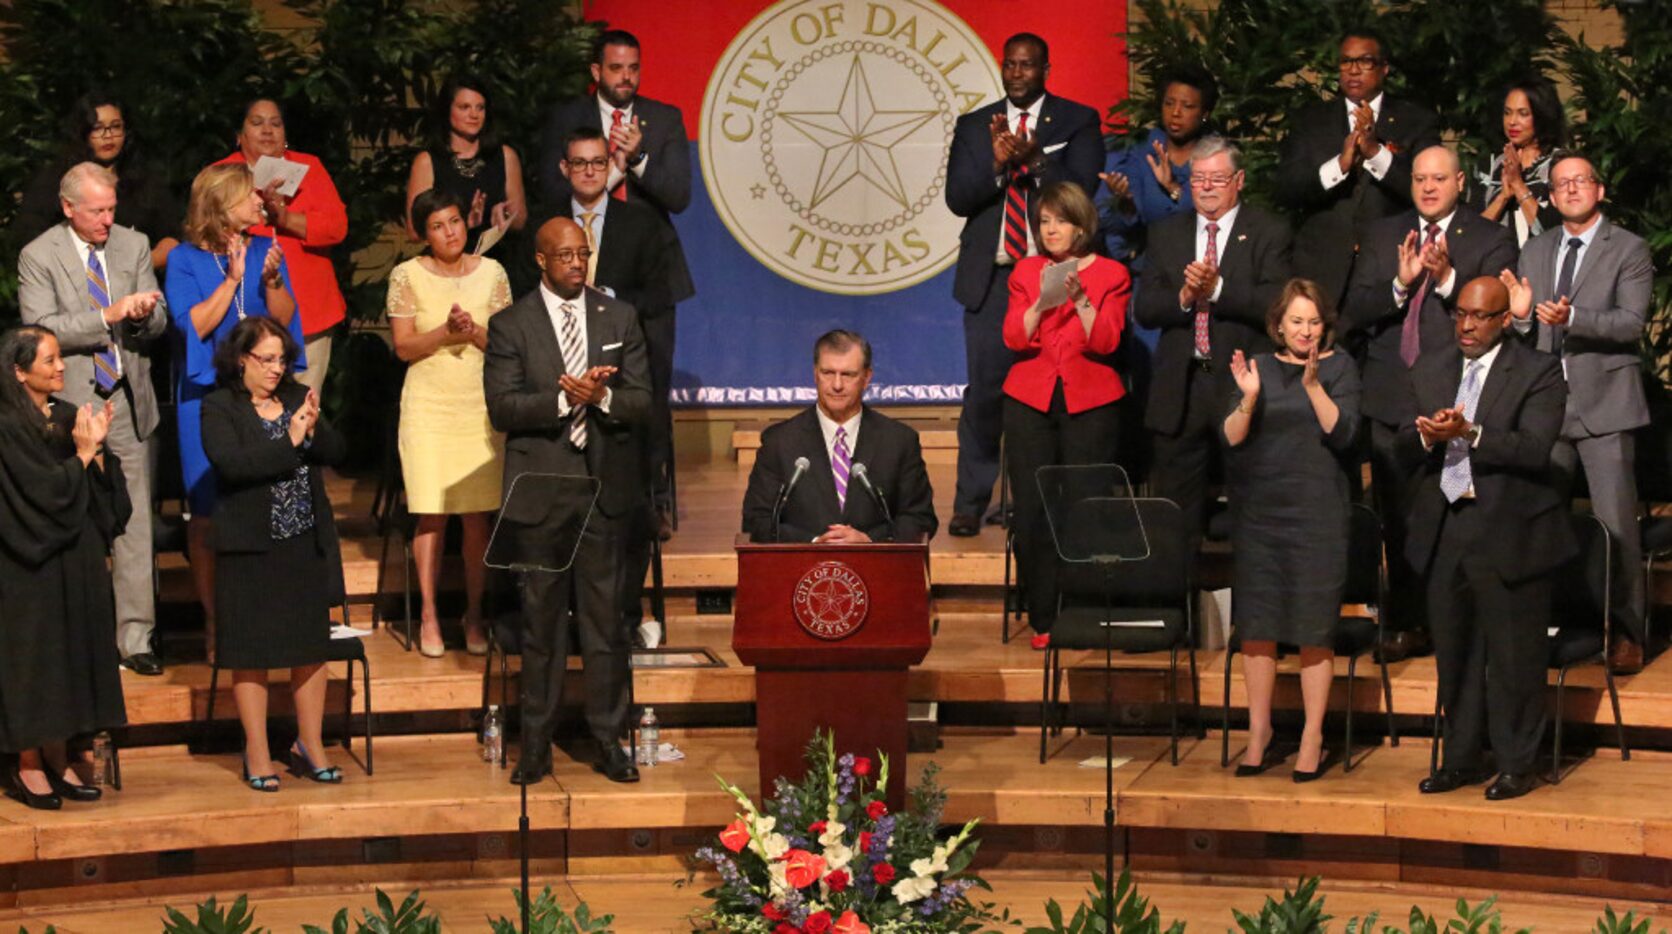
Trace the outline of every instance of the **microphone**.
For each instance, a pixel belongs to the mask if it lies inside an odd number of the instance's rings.
[[[865,488],[881,510],[890,530],[890,538],[894,537],[894,522],[888,505],[880,490],[869,480],[868,469],[864,463],[854,462],[851,468],[851,475]]]
[[[772,516],[775,541],[781,541],[781,534],[780,521],[781,512],[794,488],[810,467],[811,463],[807,457],[802,456],[795,459],[793,472],[787,482],[781,486],[773,509]]]

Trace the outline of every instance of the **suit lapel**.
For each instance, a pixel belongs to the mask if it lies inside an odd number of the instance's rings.
[[[590,288],[585,288],[582,292],[586,317],[587,358],[589,367],[597,364],[601,357],[601,348],[605,337],[603,333],[607,320],[602,294]]]
[[[859,438],[852,452],[851,461],[856,464],[864,463],[868,470],[872,465],[876,443],[874,427],[875,423],[869,416],[869,408],[862,408],[859,424]],[[857,497],[870,497],[856,480],[850,480],[849,494],[843,510],[844,521],[852,510]],[[871,477],[871,482],[876,483],[875,479]]]
[[[807,420],[801,446],[804,456],[808,457],[811,465],[808,472],[819,509],[819,522],[825,522],[828,517],[840,517],[842,512],[837,496],[831,459],[826,449],[821,425],[816,408],[811,413],[812,417]],[[822,533],[824,528],[813,529],[814,534]]]
[[[58,240],[54,251],[66,276],[65,282],[71,283],[71,289],[80,307],[91,309],[90,295],[87,289],[87,268],[83,259],[72,244],[79,242],[68,228],[67,224],[60,224],[58,228]],[[107,282],[107,291],[110,284],[106,269]]]
[[[1597,266],[1607,250],[1607,243],[1611,235],[1611,227],[1606,217],[1598,219],[1598,227],[1590,245],[1586,249],[1574,278],[1570,300],[1579,293],[1590,271]]]
[[[597,242],[598,258],[595,274],[595,282],[609,283],[613,281],[614,266],[613,261],[619,249],[616,245],[621,239],[618,227],[625,212],[612,212],[606,208]],[[595,218],[593,223],[599,223],[601,219]]]
[[[1505,335],[1501,340],[1498,354],[1488,375],[1476,408],[1474,423],[1481,424],[1483,420],[1492,409],[1504,388],[1514,377],[1515,365],[1515,355],[1513,347],[1507,341],[1509,335]]]
[[[546,305],[543,293],[538,287],[529,297],[530,305],[529,310],[530,318],[528,325],[533,344],[529,347],[531,354],[537,352],[546,354],[554,363],[555,371],[558,375],[566,374],[566,369],[556,325]],[[537,374],[540,369],[531,367]]]

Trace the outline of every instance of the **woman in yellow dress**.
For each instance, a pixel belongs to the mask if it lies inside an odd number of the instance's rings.
[[[445,529],[449,516],[460,516],[467,605],[463,623],[468,653],[485,654],[486,638],[481,607],[485,584],[484,556],[489,536],[489,514],[501,506],[503,438],[491,428],[485,402],[482,373],[489,318],[512,301],[505,269],[494,260],[464,253],[468,237],[463,207],[456,195],[433,189],[417,195],[411,209],[413,227],[427,240],[428,253],[399,264],[390,275],[387,308],[396,354],[409,365],[402,393],[399,429],[399,449],[409,510],[417,519],[414,550],[422,607],[420,651],[426,657],[442,657],[444,649],[435,599]]]

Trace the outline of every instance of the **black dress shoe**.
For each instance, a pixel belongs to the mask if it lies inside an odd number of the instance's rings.
[[[158,657],[150,652],[141,652],[126,657],[120,660],[121,666],[137,674],[145,676],[158,676],[164,673],[164,667]]]
[[[1507,800],[1520,797],[1535,789],[1539,783],[1536,773],[1505,773],[1500,775],[1485,791],[1485,799],[1494,801]]]
[[[974,514],[955,514],[948,524],[947,529],[949,534],[956,537],[973,537],[979,534],[981,527],[981,517]]]
[[[536,761],[524,758],[519,760],[513,769],[509,779],[512,785],[533,785],[539,783],[551,774],[552,768],[550,761]]]
[[[53,771],[47,771],[48,781],[53,793],[66,800],[81,802],[90,802],[99,800],[102,796],[102,790],[95,786],[69,782]]]
[[[1611,672],[1615,674],[1636,674],[1644,668],[1644,654],[1641,644],[1623,635],[1616,635],[1614,644],[1608,648],[1607,663]]]
[[[1305,771],[1298,769],[1292,770],[1292,781],[1297,784],[1312,782],[1316,780],[1329,770],[1332,762],[1327,751],[1321,753],[1318,765],[1312,771]]]
[[[21,779],[19,769],[14,766],[9,773],[10,783],[4,794],[23,803],[29,808],[41,810],[61,810],[63,800],[55,793],[37,794],[30,791]]]
[[[1468,785],[1475,785],[1485,781],[1490,774],[1480,771],[1442,768],[1430,776],[1419,781],[1419,792],[1426,794],[1446,793]]]
[[[600,761],[594,763],[594,769],[604,774],[610,781],[620,783],[636,783],[641,779],[638,770],[633,762],[620,747],[611,744],[606,749]]]
[[[1374,659],[1379,663],[1391,664],[1408,658],[1412,653],[1411,634],[1406,632],[1395,632],[1386,634],[1374,651]]]

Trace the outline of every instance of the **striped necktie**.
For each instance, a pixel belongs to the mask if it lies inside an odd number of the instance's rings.
[[[1026,185],[1028,175],[1027,166],[1019,166],[1010,171],[1006,194],[1004,232],[1004,251],[1012,261],[1019,260],[1028,254],[1028,211]],[[1028,114],[1024,111],[1018,117],[1016,136],[1023,139],[1026,135]]]
[[[851,459],[845,427],[839,426],[835,433],[832,454],[832,470],[840,509],[844,509],[851,468]]]
[[[100,396],[109,396],[114,392],[122,377],[119,357],[115,344],[107,341],[93,356],[95,383]],[[89,245],[86,271],[89,300],[93,310],[103,318],[103,314],[110,304],[109,293],[102,265],[99,261],[96,248]]]
[[[566,373],[579,378],[586,370],[586,349],[580,334],[576,316],[570,304],[566,302],[561,307],[563,312],[562,325],[562,353]],[[579,450],[584,450],[588,439],[586,406],[572,408],[569,435],[570,442]]]
[[[1440,487],[1448,502],[1454,503],[1465,495],[1472,486],[1472,467],[1470,461],[1471,444],[1469,438],[1465,436],[1450,440],[1445,450],[1440,482]],[[1481,391],[1479,376],[1482,365],[1479,360],[1469,360],[1456,397],[1456,404],[1462,407],[1464,418],[1473,424],[1476,415],[1476,410]]]

